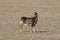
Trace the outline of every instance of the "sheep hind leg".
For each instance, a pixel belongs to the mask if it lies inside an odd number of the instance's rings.
[[[31,26],[30,29],[30,33],[34,32],[33,31]]]
[[[21,25],[20,28],[20,32],[24,31],[23,30],[23,25]]]

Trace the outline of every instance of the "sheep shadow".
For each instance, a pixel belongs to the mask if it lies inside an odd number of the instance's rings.
[[[43,30],[39,31],[41,30],[35,32],[38,33],[45,33],[49,31]]]
[[[47,33],[49,31],[43,30],[38,30],[40,31],[36,31],[36,33]],[[29,31],[24,31],[27,32],[31,32]]]

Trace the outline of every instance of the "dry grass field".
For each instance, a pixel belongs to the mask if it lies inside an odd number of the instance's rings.
[[[60,40],[60,0],[0,0],[0,40]],[[33,16],[33,15],[36,10],[38,13],[38,22],[35,27],[36,27],[36,29],[37,33],[30,33],[29,31],[29,27],[25,30],[27,31],[25,31],[21,33],[20,33],[19,29],[20,23],[19,25],[19,21],[21,17],[21,16],[25,16],[29,17]]]

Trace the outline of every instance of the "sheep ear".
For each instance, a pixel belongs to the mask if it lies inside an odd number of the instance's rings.
[[[36,11],[34,15],[37,15],[37,13]]]

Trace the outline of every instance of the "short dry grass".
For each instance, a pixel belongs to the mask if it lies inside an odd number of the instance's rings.
[[[0,0],[0,40],[60,40],[60,1],[58,0]],[[36,10],[38,13],[38,22],[36,26],[36,29],[37,33],[33,34],[35,33],[30,33],[28,28],[29,28],[29,26],[26,30],[28,30],[21,33],[19,31],[19,25],[20,27],[19,21],[21,17],[21,16],[25,16],[29,17],[33,16],[33,15]]]

